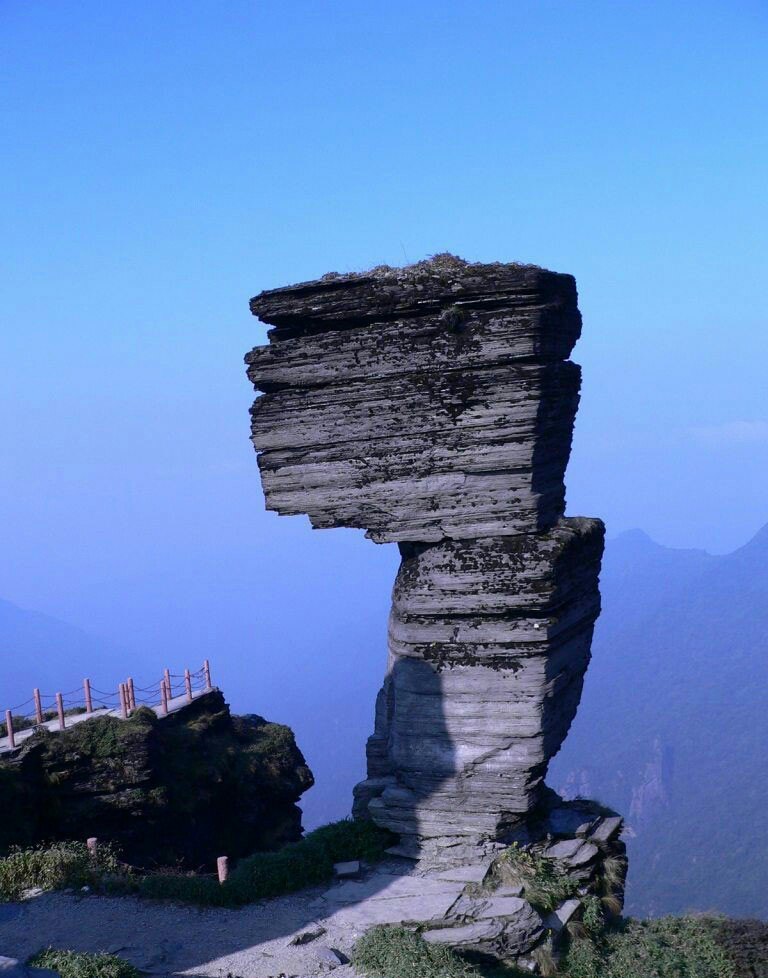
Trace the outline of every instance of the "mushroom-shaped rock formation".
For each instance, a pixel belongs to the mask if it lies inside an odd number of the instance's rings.
[[[252,431],[268,508],[283,514],[307,513],[314,527],[363,527],[375,542],[398,542],[403,560],[395,584],[389,631],[389,663],[368,748],[368,778],[355,790],[355,813],[400,833],[401,852],[450,865],[516,837],[553,801],[542,784],[549,760],[559,749],[577,710],[599,606],[598,580],[604,530],[600,520],[565,518],[564,476],[579,397],[580,369],[568,359],[582,327],[574,277],[520,264],[470,264],[448,254],[401,269],[379,268],[362,274],[328,275],[319,280],[264,292],[251,301],[252,312],[271,326],[268,344],[247,355],[248,376],[262,395],[254,402]]]

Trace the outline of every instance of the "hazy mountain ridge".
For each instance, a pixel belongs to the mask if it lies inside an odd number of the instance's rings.
[[[768,916],[768,896],[763,885],[768,876],[768,765],[765,746],[768,741],[768,526],[743,547],[727,556],[712,556],[700,550],[678,550],[662,547],[637,530],[608,542],[601,581],[603,600],[583,701],[564,748],[552,764],[549,784],[571,796],[596,797],[627,815],[630,853],[629,911],[640,914],[712,908],[736,916]],[[114,644],[50,617],[0,601],[0,653],[6,666],[0,685],[1,708],[27,700],[36,684],[48,692],[75,687],[81,675],[116,677],[120,668],[140,668]],[[327,802],[317,807],[315,822],[340,817],[349,810],[352,784],[358,779],[370,718],[355,692],[367,674],[362,670],[331,702],[327,696],[319,704],[315,736],[298,738],[300,748],[317,756],[316,770]],[[372,639],[370,648],[360,646],[376,671],[381,653]]]
[[[130,661],[127,655],[106,639],[99,638],[77,627],[45,614],[21,608],[11,602],[0,599],[0,660],[4,665],[0,680],[0,709],[4,710],[29,700],[35,687],[48,694],[73,689],[80,679],[89,676],[96,682],[115,674],[119,663]],[[26,708],[19,712],[32,712]]]
[[[712,908],[734,915],[768,917],[768,898],[763,884],[768,875],[768,785],[766,692],[768,676],[768,526],[743,547],[728,556],[712,556],[701,551],[664,549],[636,530],[609,543],[601,581],[604,611],[596,629],[593,657],[580,710],[563,750],[553,763],[549,782],[569,795],[592,794],[627,815],[630,856],[628,910],[641,915]]]

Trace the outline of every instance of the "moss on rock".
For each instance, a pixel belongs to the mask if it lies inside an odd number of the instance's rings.
[[[269,849],[301,837],[301,814],[295,803],[314,781],[290,729],[257,717],[232,717],[221,693],[217,690],[195,700],[190,706],[160,721],[151,709],[139,708],[128,722],[114,717],[97,717],[56,733],[42,731],[30,737],[13,760],[0,762],[0,804],[13,815],[0,828],[0,852],[14,844],[25,845],[45,840],[96,837],[116,843],[130,862],[143,866],[178,864],[198,869],[223,853],[234,857],[261,849]]]

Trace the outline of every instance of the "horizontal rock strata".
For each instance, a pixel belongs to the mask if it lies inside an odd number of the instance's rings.
[[[468,316],[497,323],[493,331],[508,335],[497,355],[502,358],[510,355],[567,358],[580,334],[581,324],[574,277],[519,263],[471,264],[446,253],[404,268],[379,267],[357,274],[328,273],[320,279],[263,292],[250,301],[251,312],[262,321],[275,327],[270,333],[271,342],[326,332],[395,323],[398,334],[405,322],[409,327],[430,325],[424,320],[429,316],[444,320],[457,307]]]
[[[580,369],[568,359],[581,329],[574,278],[530,266],[469,264],[448,255],[402,269],[379,268],[363,274],[339,275],[263,293],[251,301],[251,310],[270,326],[269,343],[247,355],[248,375],[261,395],[252,410],[252,433],[268,508],[283,514],[307,513],[314,527],[364,527],[375,542],[398,542],[402,555],[389,624],[389,663],[368,748],[368,778],[356,789],[355,812],[401,834],[400,852],[422,857],[423,864],[453,866],[485,852],[492,854],[539,816],[547,763],[560,746],[577,709],[599,605],[598,579],[604,531],[598,520],[566,519],[564,479],[579,396]]]
[[[376,712],[376,730],[368,745],[369,779],[357,788],[358,813],[367,808],[378,823],[420,842],[435,838],[457,846],[463,837],[499,838],[537,804],[548,759],[558,750],[576,712],[589,655],[594,622],[599,612],[597,581],[603,542],[603,525],[595,520],[565,519],[546,534],[454,541],[423,547],[403,546],[404,558],[395,584],[389,630],[389,670]]]
[[[266,292],[252,300],[252,309],[267,323],[276,323],[269,346],[254,349],[247,357],[250,380],[266,394],[254,404],[252,429],[268,508],[287,514],[307,513],[314,527],[349,526],[366,528],[374,541],[432,541],[516,533],[550,527],[564,512],[563,477],[569,454],[580,383],[579,367],[565,360],[579,334],[580,324],[573,278],[524,266],[469,266],[454,262],[437,263],[436,268],[389,275],[351,276]]]
[[[623,904],[626,867],[626,848],[620,837],[623,819],[591,802],[565,802],[550,791],[520,837],[526,843],[499,850],[493,858],[463,867],[468,871],[479,870],[441,919],[426,922],[424,937],[430,943],[444,944],[470,952],[515,959],[524,970],[539,972],[542,960],[557,960],[568,942],[568,927],[582,923],[589,907],[593,927],[596,916],[604,921],[619,913]],[[456,878],[456,872],[437,874],[437,879]]]

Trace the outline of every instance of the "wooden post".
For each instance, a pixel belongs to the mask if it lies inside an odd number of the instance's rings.
[[[193,698],[192,693],[192,687],[190,670],[187,668],[184,673],[185,679],[185,686],[187,701],[191,703]]]
[[[10,748],[15,748],[15,741],[12,712],[8,709],[6,712],[6,718],[7,736]]]
[[[59,729],[63,731],[66,725],[64,711],[62,694],[60,692],[56,694],[56,701],[59,724]]]
[[[161,680],[161,711],[163,715],[167,715],[168,711],[168,691],[165,679]]]
[[[41,725],[44,721],[43,716],[41,695],[40,690],[36,688],[33,692],[33,697],[35,706],[36,722]]]
[[[172,699],[172,688],[170,670],[166,668],[164,671],[164,679],[166,687],[167,693],[167,697],[169,700]]]
[[[129,677],[127,681],[128,705],[131,710],[136,710],[135,688],[133,679]]]
[[[88,852],[91,859],[95,861],[97,857],[98,853],[98,839],[95,837],[89,837],[86,841]]]
[[[120,708],[123,719],[128,719],[128,699],[126,687],[124,683],[119,684]]]
[[[203,667],[205,679],[205,690],[209,692],[212,688],[210,664],[208,659],[205,659],[204,662]]]
[[[90,715],[93,711],[92,698],[90,681],[87,677],[83,682],[86,713]]]
[[[222,856],[217,858],[217,870],[219,883],[221,884],[225,883],[229,875],[229,861],[227,856]]]

